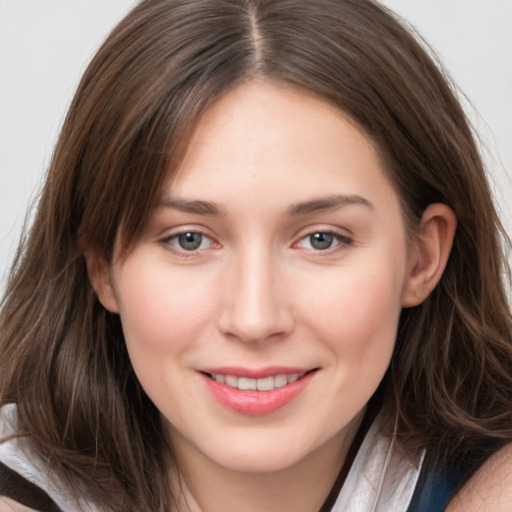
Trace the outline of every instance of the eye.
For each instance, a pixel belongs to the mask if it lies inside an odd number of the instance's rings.
[[[299,247],[316,251],[326,251],[341,246],[347,246],[351,244],[352,240],[345,236],[336,233],[325,231],[327,232],[322,232],[318,232],[312,233],[302,238],[298,243]]]
[[[206,235],[200,232],[188,231],[187,232],[179,233],[166,238],[162,241],[167,245],[171,245],[173,249],[187,252],[191,252],[209,248],[213,245],[212,239]]]
[[[313,249],[318,250],[325,250],[331,248],[333,244],[336,240],[333,234],[329,233],[315,233],[307,237],[309,243]]]

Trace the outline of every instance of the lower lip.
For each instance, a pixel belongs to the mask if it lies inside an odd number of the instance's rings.
[[[294,382],[278,388],[268,391],[240,390],[215,381],[206,375],[202,374],[208,388],[216,399],[222,404],[236,412],[248,415],[262,415],[271,413],[284,407],[301,393],[309,383],[315,372],[311,372]]]

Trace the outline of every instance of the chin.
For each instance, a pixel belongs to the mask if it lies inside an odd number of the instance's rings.
[[[273,435],[270,429],[266,429],[261,432],[253,432],[239,437],[232,435],[227,442],[220,442],[216,445],[211,444],[203,446],[205,455],[214,463],[232,471],[248,473],[273,473],[289,469],[295,466],[299,467],[301,463],[311,458],[325,447],[330,450],[335,449],[327,439],[320,438],[308,439],[296,432],[291,437],[287,430],[286,435]]]
[[[289,451],[280,453],[275,450],[267,450],[262,449],[258,450],[246,450],[243,452],[238,452],[234,451],[224,452],[222,456],[212,459],[215,463],[233,472],[244,473],[270,474],[289,469],[304,459],[305,454],[294,451]]]

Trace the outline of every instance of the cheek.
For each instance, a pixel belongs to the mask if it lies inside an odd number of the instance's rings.
[[[302,309],[309,312],[308,316],[312,326],[323,333],[335,350],[343,350],[364,361],[367,356],[389,354],[394,345],[400,312],[403,281],[402,275],[394,265],[376,265],[362,264],[358,266],[333,271],[329,279],[312,280],[306,288],[311,292],[301,296]]]
[[[347,325],[369,336],[373,333],[385,339],[395,338],[399,314],[401,310],[401,285],[388,276],[368,274],[365,279],[358,280],[353,286],[347,285],[350,297],[344,304],[347,314]]]
[[[213,303],[211,289],[201,277],[188,272],[173,272],[156,264],[145,267],[137,266],[132,270],[127,263],[118,279],[119,284],[118,291],[120,313],[125,337],[129,350],[138,347],[156,352],[190,346],[192,333],[202,329],[208,310]]]

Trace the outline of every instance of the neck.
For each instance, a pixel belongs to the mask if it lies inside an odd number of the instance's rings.
[[[180,512],[224,512],[228,510],[242,510],[246,512],[308,512],[320,510],[336,480],[361,421],[359,416],[348,427],[302,459],[289,467],[271,472],[250,472],[236,471],[218,465],[197,452],[193,446],[182,440],[177,445],[176,455],[180,471],[180,478],[174,478],[179,495],[181,486],[181,501]]]

